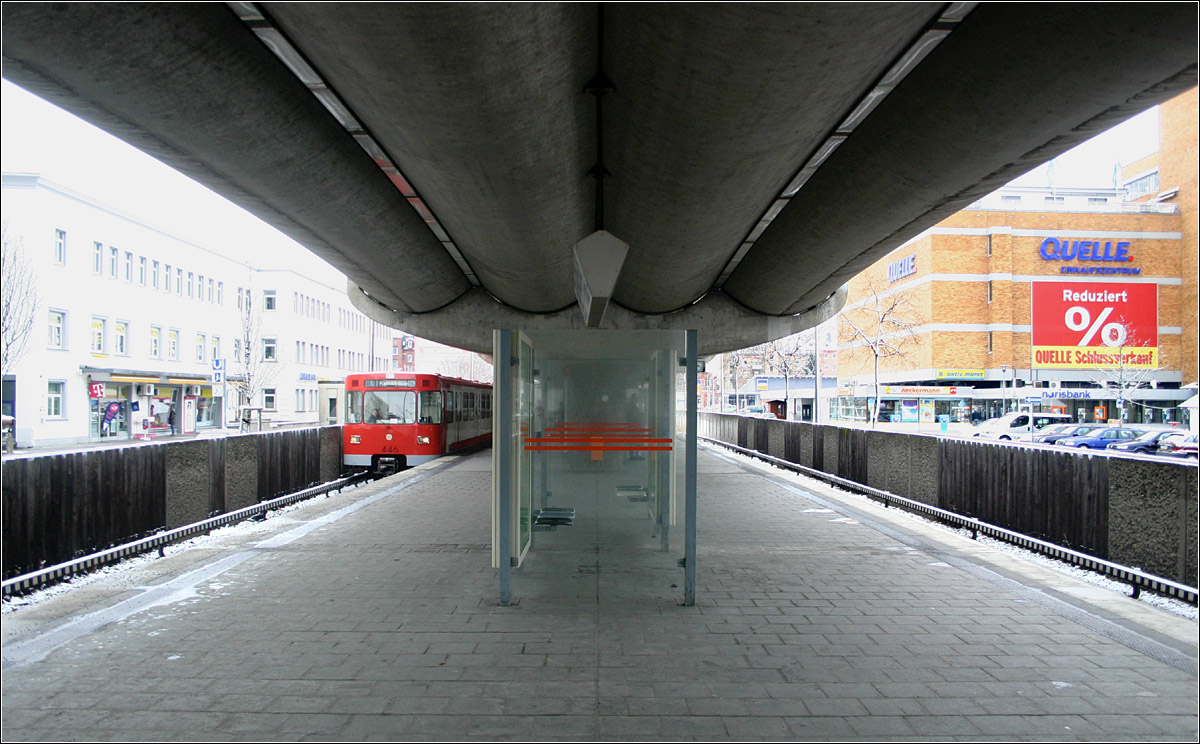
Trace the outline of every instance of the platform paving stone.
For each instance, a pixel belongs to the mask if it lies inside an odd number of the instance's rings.
[[[643,569],[627,557],[584,536],[577,555],[549,555],[514,577],[514,607],[499,607],[497,573],[490,565],[490,455],[452,458],[271,517],[247,537],[213,537],[203,551],[176,552],[141,569],[4,615],[3,740],[472,741],[1109,740],[1197,740],[1196,624],[1123,597],[1077,599],[1062,588],[1075,582],[815,482],[756,465],[720,450],[701,448],[697,605],[681,607],[683,575]],[[179,585],[168,600],[122,612],[116,604],[169,581]],[[220,573],[188,584],[189,572],[234,555],[247,559]],[[331,515],[339,517],[302,536],[291,532]]]

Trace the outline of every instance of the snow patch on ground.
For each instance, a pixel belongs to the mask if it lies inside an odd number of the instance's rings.
[[[121,578],[160,559],[157,550],[131,557],[120,562],[95,569],[85,574],[79,574],[61,582],[18,596],[4,597],[0,613],[4,615],[108,578]],[[215,529],[209,533],[165,546],[163,550],[164,557],[200,548],[218,548],[223,543],[250,538],[255,535],[279,529],[281,524],[277,518],[324,500],[338,494],[323,494],[266,512],[267,519],[257,521],[247,520]],[[345,491],[355,487],[351,485],[340,489]]]
[[[1021,560],[1039,565],[1099,587],[1127,596],[1131,596],[1131,589],[1129,585],[1093,571],[981,534],[976,537],[977,542]],[[1200,620],[1200,608],[1183,601],[1143,591],[1136,600],[1194,621]],[[970,538],[972,532],[966,528],[956,528],[897,507],[890,512],[951,533]],[[830,484],[825,484],[847,497],[871,504],[878,503],[861,494]],[[799,478],[805,477],[789,469],[772,464],[774,468]],[[756,462],[763,462],[735,452],[723,451],[723,454],[750,459]]]

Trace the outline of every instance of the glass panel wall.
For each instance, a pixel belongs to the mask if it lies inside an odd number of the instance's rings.
[[[682,432],[677,433],[677,416],[686,401],[683,380],[684,332],[640,331],[557,331],[513,333],[512,368],[512,459],[512,595],[526,601],[535,598],[650,598],[676,603],[683,600],[684,502],[682,491],[684,456]]]

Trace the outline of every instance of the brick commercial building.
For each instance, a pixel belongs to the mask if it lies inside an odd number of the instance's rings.
[[[1198,228],[1200,188],[1198,184],[1200,128],[1198,121],[1199,88],[1186,93],[1159,106],[1160,130],[1160,145],[1157,152],[1124,168],[1121,175],[1127,200],[1142,203],[1165,203],[1177,205],[1180,214],[1183,321],[1182,368],[1184,385],[1195,384],[1198,379],[1197,343],[1198,271]]]
[[[1124,169],[1124,188],[1107,190],[1006,188],[981,200],[897,249],[851,281],[847,304],[839,320],[838,395],[830,410],[835,420],[866,420],[873,402],[878,378],[881,420],[934,422],[942,414],[957,422],[1025,407],[1066,412],[1081,422],[1121,418],[1136,423],[1188,422],[1195,410],[1180,405],[1193,396],[1197,361],[1196,90],[1161,107],[1159,153]]]

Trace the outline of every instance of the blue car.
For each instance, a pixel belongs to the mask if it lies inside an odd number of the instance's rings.
[[[1033,435],[1031,441],[1035,443],[1054,444],[1065,438],[1072,437],[1078,437],[1107,428],[1107,424],[1060,424],[1040,430]]]
[[[1095,430],[1080,436],[1067,437],[1059,440],[1056,444],[1062,446],[1073,447],[1083,449],[1104,449],[1113,444],[1134,440],[1143,434],[1145,430],[1123,427],[1113,427]]]
[[[1139,437],[1133,440],[1124,440],[1110,444],[1107,448],[1114,451],[1130,453],[1157,453],[1159,449],[1159,443],[1166,437],[1181,433],[1179,429],[1154,429],[1144,433]]]

